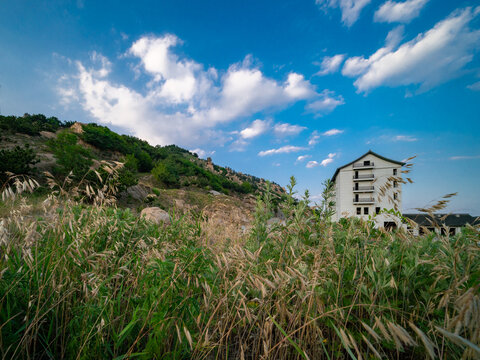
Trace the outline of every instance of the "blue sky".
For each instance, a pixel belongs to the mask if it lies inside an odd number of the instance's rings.
[[[119,132],[134,135],[162,145],[173,143],[212,158],[214,162],[286,185],[290,176],[295,174],[301,191],[308,188],[314,197],[321,192],[323,181],[332,176],[336,168],[356,158],[370,149],[392,159],[401,160],[416,155],[411,176],[416,183],[404,187],[403,208],[405,212],[424,206],[448,193],[458,192],[447,210],[480,215],[480,53],[480,8],[478,1],[416,0],[194,1],[18,1],[0,1],[0,111],[2,115],[30,113],[42,113],[63,119],[104,124]]]

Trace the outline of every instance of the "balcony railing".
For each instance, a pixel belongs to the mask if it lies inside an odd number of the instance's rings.
[[[370,168],[374,167],[374,163],[372,162],[371,162],[368,164],[366,164],[362,162],[357,162],[359,163],[354,163],[353,166],[354,169],[359,168]]]
[[[374,191],[374,186],[360,186],[356,187],[353,187],[353,191],[360,191],[358,192],[365,191],[367,192]]]
[[[353,178],[355,180],[359,180],[372,179],[374,178],[374,174],[360,174],[362,175],[358,174],[360,175],[354,175]]]
[[[353,201],[353,203],[372,203],[374,202],[374,198],[354,198]]]

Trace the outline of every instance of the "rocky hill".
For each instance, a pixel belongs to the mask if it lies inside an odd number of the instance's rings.
[[[276,199],[280,201],[286,191],[279,185],[254,176],[237,172],[230,168],[216,165],[210,159],[200,159],[198,155],[174,145],[164,146],[152,146],[147,142],[131,136],[117,134],[108,128],[94,124],[63,122],[54,117],[47,118],[43,115],[25,115],[21,117],[9,116],[0,116],[0,179],[3,184],[8,179],[7,172],[30,175],[39,181],[41,185],[46,185],[45,171],[51,173],[60,183],[70,175],[73,183],[86,180],[97,181],[97,177],[92,170],[99,169],[99,164],[105,161],[116,162],[125,164],[119,172],[116,197],[118,206],[128,207],[137,212],[146,207],[157,206],[167,211],[179,213],[193,212],[204,215],[213,237],[220,227],[223,233],[231,231],[233,235],[246,231],[251,221],[255,203],[255,197],[265,192],[268,185]],[[233,225],[234,229],[226,229]]]

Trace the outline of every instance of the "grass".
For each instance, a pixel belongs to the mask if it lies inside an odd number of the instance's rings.
[[[274,210],[268,193],[257,202],[256,218],[252,231],[239,241],[221,246],[207,242],[198,216],[174,217],[170,226],[159,226],[143,221],[126,209],[119,209],[98,201],[87,202],[60,192],[61,196],[50,195],[41,205],[42,213],[35,217],[24,217],[30,211],[28,201],[4,201],[3,208],[11,207],[0,220],[0,357],[5,358],[62,358],[75,359],[108,358],[174,359],[183,358],[210,359],[360,359],[383,358],[411,359],[428,358],[454,359],[480,357],[480,234],[478,228],[468,227],[454,237],[431,234],[416,238],[401,231],[391,233],[374,229],[371,223],[350,219],[332,224],[326,212],[312,212],[306,199],[295,203],[291,195],[281,207],[286,217],[285,224],[266,225]]]

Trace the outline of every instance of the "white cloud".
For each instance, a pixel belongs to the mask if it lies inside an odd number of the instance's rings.
[[[306,106],[306,109],[316,113],[317,116],[322,116],[327,114],[331,112],[338,106],[345,104],[344,98],[340,95],[336,96],[334,92],[329,90],[324,90],[317,99]]]
[[[205,158],[214,154],[216,152],[214,151],[206,151],[202,149],[198,148],[194,149],[189,151],[192,153],[196,153],[197,154],[199,158],[205,159]]]
[[[469,8],[455,11],[447,18],[439,22],[429,31],[420,34],[415,38],[398,46],[401,36],[402,28],[398,28],[387,37],[386,45],[378,50],[368,58],[360,57],[354,57],[347,59],[341,73],[347,76],[358,77],[354,83],[359,92],[365,92],[380,86],[394,86],[420,85],[420,90],[425,90],[445,82],[461,74],[461,71],[465,65],[473,60],[474,53],[480,44],[480,30],[470,30],[469,24],[480,12],[480,6],[473,10]]]
[[[257,154],[262,157],[265,156],[276,154],[287,153],[297,152],[303,150],[305,150],[305,148],[296,146],[287,145],[277,149],[273,149],[262,151],[261,151]]]
[[[344,130],[335,129],[331,129],[329,130],[324,132],[323,135],[326,136],[332,136],[340,134],[344,132]]]
[[[290,72],[285,81],[279,81],[265,76],[260,69],[252,65],[251,57],[247,56],[242,63],[233,64],[226,71],[220,72],[214,68],[205,69],[202,65],[177,53],[174,48],[182,43],[175,35],[168,34],[160,37],[144,36],[134,42],[123,59],[134,59],[136,80],[147,78],[146,86],[142,89],[125,86],[110,79],[112,66],[106,58],[98,54],[92,56],[92,64],[77,62],[75,73],[62,80],[59,94],[65,104],[69,101],[79,103],[82,108],[99,123],[117,126],[134,135],[160,145],[175,143],[181,146],[195,147],[207,143],[223,144],[229,139],[218,126],[267,110],[282,108],[301,100],[313,101],[319,96],[313,85],[300,74]]]
[[[302,126],[289,124],[287,123],[283,123],[279,124],[274,125],[274,131],[277,136],[290,136],[299,134],[302,131],[307,128]]]
[[[313,168],[319,166],[321,166],[326,167],[326,166],[334,161],[334,157],[336,156],[336,153],[329,153],[327,157],[328,158],[323,159],[320,163],[316,161],[309,161],[306,166],[308,168]]]
[[[327,56],[323,58],[322,62],[320,64],[321,69],[314,75],[320,75],[320,76],[337,72],[345,57],[345,54],[336,54],[338,55],[330,56],[332,57]]]
[[[317,144],[322,136],[332,136],[336,135],[341,134],[345,131],[343,130],[333,128],[322,133],[318,133],[318,131],[317,130],[313,131],[309,139],[308,145],[311,146]]]
[[[298,156],[296,160],[297,164],[298,163],[302,162],[311,157],[311,155],[300,155],[302,156]]]
[[[417,141],[418,139],[412,136],[408,135],[396,135],[393,139],[394,141],[398,141],[413,142]]]
[[[354,24],[357,20],[359,16],[362,9],[372,1],[370,0],[316,0],[316,4],[320,6],[324,11],[328,8],[340,8],[342,15],[342,21],[346,26],[350,26]]]
[[[250,139],[258,136],[264,133],[268,130],[270,126],[270,122],[267,120],[262,120],[258,119],[254,121],[253,121],[250,127],[248,127],[240,131],[240,136],[244,139]]]
[[[401,2],[397,2],[389,0],[382,5],[375,13],[374,17],[375,21],[380,22],[389,22],[387,23],[398,22],[407,23],[418,16],[422,8],[426,5],[429,0],[409,0]]]
[[[309,139],[308,145],[311,146],[312,146],[318,143],[318,142],[321,137],[317,130],[313,131]]]
[[[480,81],[476,82],[472,84],[467,86],[468,89],[475,91],[480,91]]]
[[[327,158],[323,160],[322,159],[321,165],[325,167],[326,166],[334,161],[335,160],[333,160],[336,155],[336,153],[329,153]]]
[[[476,159],[480,159],[480,155],[475,155],[471,156],[453,156],[448,159],[452,160],[467,160]]]

